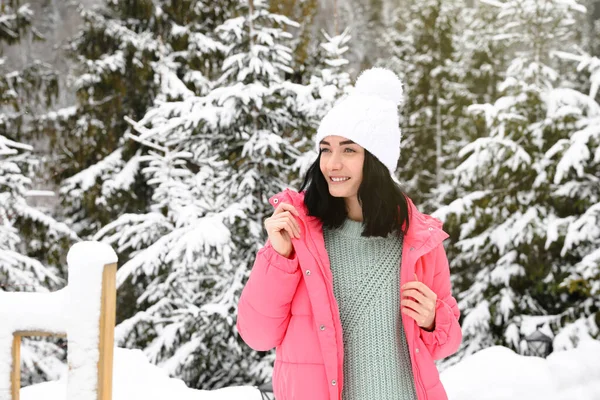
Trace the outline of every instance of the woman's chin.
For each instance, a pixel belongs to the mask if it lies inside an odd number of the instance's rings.
[[[329,188],[329,192],[332,197],[349,197],[349,191],[346,189],[341,188],[333,186],[334,187],[330,186]]]

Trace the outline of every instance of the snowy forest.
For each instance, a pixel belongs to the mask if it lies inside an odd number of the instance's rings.
[[[57,291],[67,283],[66,253],[70,246],[85,239],[107,243],[118,253],[116,346],[141,349],[150,361],[195,389],[214,389],[239,385],[258,385],[270,380],[275,352],[255,352],[242,341],[236,329],[237,302],[258,251],[267,240],[262,221],[273,213],[268,198],[287,187],[298,189],[308,167],[316,158],[313,136],[323,115],[349,90],[360,70],[379,65],[395,71],[404,82],[405,100],[400,109],[403,142],[397,176],[419,209],[443,220],[454,295],[460,303],[463,344],[456,354],[437,363],[440,371],[485,348],[499,344],[525,356],[532,352],[524,338],[537,329],[551,337],[554,352],[574,348],[584,338],[600,338],[600,0],[102,0],[98,1],[0,0],[0,291]],[[65,340],[35,337],[24,341],[22,352],[22,386],[57,378],[67,367]]]

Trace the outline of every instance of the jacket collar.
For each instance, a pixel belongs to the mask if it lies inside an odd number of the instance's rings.
[[[407,197],[409,212],[409,229],[407,233],[404,237],[404,245],[418,250],[425,246],[425,251],[431,250],[450,236],[442,230],[442,221],[427,214],[421,213],[414,204],[411,199]],[[304,191],[298,192],[292,189],[287,188],[281,192],[276,194],[269,199],[269,203],[275,207],[281,202],[285,202],[293,205],[298,211],[302,219],[309,224],[318,221],[318,217],[308,216],[308,211],[304,203]]]

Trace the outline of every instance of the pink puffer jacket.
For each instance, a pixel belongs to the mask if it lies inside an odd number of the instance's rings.
[[[268,199],[275,208],[281,201],[291,204],[299,211],[300,239],[293,239],[295,254],[291,260],[278,254],[268,241],[259,251],[248,281],[244,288],[239,301],[237,328],[244,341],[255,350],[265,351],[276,347],[276,358],[273,374],[273,387],[276,400],[340,400],[343,386],[343,351],[342,330],[337,303],[333,294],[332,275],[322,233],[322,225],[319,218],[308,216],[303,194],[288,189]],[[410,355],[418,400],[447,400],[447,396],[438,374],[434,361],[448,356],[457,351],[462,339],[457,302],[452,295],[448,262],[442,243],[448,236],[442,229],[440,221],[422,213],[409,201],[410,228],[404,239],[401,267],[401,284],[414,280],[413,271],[417,274],[418,279],[432,289],[438,296],[434,331],[428,332],[420,328],[412,318],[401,313]]]

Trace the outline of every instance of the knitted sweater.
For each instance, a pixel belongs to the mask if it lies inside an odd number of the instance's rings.
[[[324,227],[323,232],[332,271],[334,294],[339,306],[343,333],[344,351],[344,384],[342,400],[416,400],[416,395],[409,353],[400,314],[400,269],[402,249],[402,242],[392,233],[387,238],[377,237],[362,237],[363,223],[347,219],[340,228],[332,230]]]

